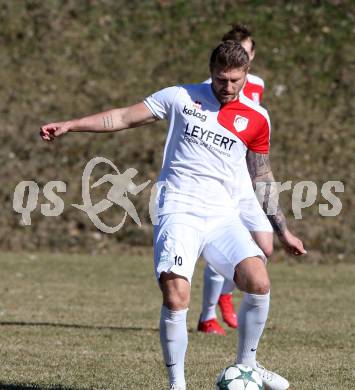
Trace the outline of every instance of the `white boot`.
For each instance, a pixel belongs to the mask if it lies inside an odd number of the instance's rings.
[[[257,362],[256,361],[256,366],[255,371],[257,371],[265,387],[265,390],[287,390],[289,387],[289,382],[284,378],[276,373],[273,372],[268,370],[262,366]]]

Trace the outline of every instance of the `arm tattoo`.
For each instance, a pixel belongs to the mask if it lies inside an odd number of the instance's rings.
[[[269,161],[269,156],[266,154],[259,154],[254,152],[248,151],[247,156],[247,162],[249,173],[253,182],[258,178],[258,177],[267,175],[271,170],[270,164]]]
[[[264,198],[262,203],[262,207],[268,218],[275,232],[278,236],[282,236],[286,228],[286,219],[280,207],[279,202],[279,191],[275,182],[273,181],[265,181],[264,183],[265,189],[265,193]]]
[[[268,154],[259,154],[248,150],[247,157],[247,162],[249,173],[250,174],[257,197],[275,232],[279,236],[283,234],[286,228],[286,219],[279,205],[279,192],[277,183],[275,181],[271,168]]]
[[[112,113],[108,113],[103,116],[103,125],[105,129],[112,129],[114,128],[113,123]]]

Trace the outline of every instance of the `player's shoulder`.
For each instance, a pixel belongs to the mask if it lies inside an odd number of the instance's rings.
[[[179,87],[187,91],[191,91],[196,92],[205,93],[210,91],[211,87],[210,82],[209,84],[207,80],[205,81],[207,82],[188,84],[183,84],[179,85]]]
[[[161,101],[169,102],[172,104],[183,104],[192,100],[192,101],[203,99],[211,94],[211,88],[210,84],[202,83],[196,84],[181,84],[167,87],[156,92],[148,98]]]
[[[268,112],[265,108],[255,102],[247,97],[243,94],[240,94],[240,103],[242,103],[253,115],[257,117],[262,118],[268,123],[269,127],[270,127],[270,120]]]
[[[205,83],[196,83],[192,84],[182,84],[177,86],[179,89],[179,94],[180,98],[185,99],[194,100],[198,99],[199,100],[208,98],[211,94],[211,84]]]
[[[260,77],[256,75],[248,73],[247,76],[247,80],[252,84],[258,85],[264,88],[265,84],[263,79]]]

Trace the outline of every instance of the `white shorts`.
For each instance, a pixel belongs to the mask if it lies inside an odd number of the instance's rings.
[[[156,276],[158,281],[162,272],[171,272],[186,278],[191,283],[193,273],[196,262],[202,251],[207,255],[206,260],[221,274],[229,280],[233,280],[235,266],[248,257],[259,257],[266,261],[263,253],[253,240],[248,230],[236,215],[213,217],[203,217],[185,213],[171,214],[160,216],[158,225],[154,226],[154,263]]]
[[[242,223],[250,232],[266,232],[273,233],[273,229],[267,217],[255,195],[252,189],[249,198],[245,197],[239,200],[239,206],[240,212],[239,216]],[[208,247],[203,251],[202,255],[207,262],[206,268],[215,279],[219,273],[213,268],[211,264],[214,257],[216,261],[220,261],[216,258],[222,255],[219,252],[213,249],[213,247]],[[231,283],[229,290],[233,291],[234,287]],[[219,276],[223,279],[221,275]]]

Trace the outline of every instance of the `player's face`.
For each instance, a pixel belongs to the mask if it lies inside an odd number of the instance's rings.
[[[241,42],[241,46],[245,49],[249,57],[249,60],[252,61],[254,59],[255,55],[255,49],[254,51],[252,47],[253,47],[251,38],[248,38]]]
[[[212,87],[215,95],[221,104],[225,104],[237,99],[241,90],[243,87],[246,79],[247,69],[241,68],[236,68],[225,71],[217,69],[213,70],[211,75],[212,79]]]

